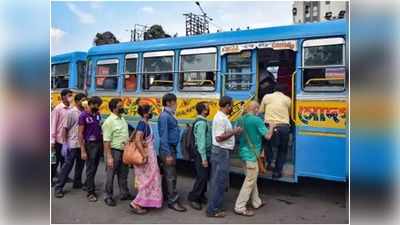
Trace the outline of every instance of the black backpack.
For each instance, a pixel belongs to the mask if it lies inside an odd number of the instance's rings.
[[[195,142],[194,129],[195,126],[197,122],[202,121],[206,121],[203,119],[197,119],[191,124],[193,125],[187,124],[187,128],[185,131],[183,135],[182,141],[183,151],[183,155],[184,159],[194,161],[195,155],[197,150]]]

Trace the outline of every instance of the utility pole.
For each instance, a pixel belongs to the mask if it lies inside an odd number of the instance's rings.
[[[148,25],[136,24],[135,24],[133,29],[125,29],[125,31],[129,31],[130,33],[130,42],[134,42],[142,40],[144,40],[144,34],[147,30],[149,26]]]

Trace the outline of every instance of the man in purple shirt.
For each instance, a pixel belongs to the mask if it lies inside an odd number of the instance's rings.
[[[97,196],[95,192],[95,177],[100,157],[102,141],[101,128],[100,124],[101,118],[99,111],[102,101],[100,97],[94,96],[88,100],[89,109],[82,112],[79,118],[79,139],[81,151],[81,158],[86,161],[86,177],[87,193],[88,191],[87,197],[90,202],[93,202],[97,201]]]
[[[68,111],[73,100],[73,92],[69,89],[63,89],[61,92],[61,98],[62,102],[55,107],[51,113],[51,148],[52,154],[55,154],[56,160],[55,164],[52,164],[51,173],[51,182],[53,187],[53,178],[57,177],[57,172],[58,166],[62,167],[64,160],[61,153],[62,146],[66,140],[66,136],[64,130],[64,126],[66,119]]]
[[[65,133],[67,139],[65,144],[69,147],[65,157],[65,161],[58,176],[57,183],[55,187],[55,197],[62,198],[64,195],[63,189],[66,183],[68,176],[72,169],[76,160],[74,179],[74,188],[80,188],[82,185],[81,176],[85,161],[81,160],[80,147],[78,137],[78,123],[80,115],[83,110],[81,102],[86,99],[86,95],[82,93],[79,93],[74,96],[75,106],[70,109],[67,115],[66,121],[64,125]]]

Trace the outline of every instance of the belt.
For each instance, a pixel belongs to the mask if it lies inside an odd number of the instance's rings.
[[[275,127],[280,127],[291,126],[289,124],[285,123],[278,123],[273,125],[275,125]],[[267,125],[265,126],[270,127],[270,124],[268,123],[265,124]]]

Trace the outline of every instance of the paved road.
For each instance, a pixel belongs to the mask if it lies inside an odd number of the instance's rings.
[[[99,195],[99,201],[94,203],[87,202],[86,197],[86,193],[80,190],[72,189],[72,184],[67,184],[65,188],[66,193],[64,198],[58,199],[51,197],[51,219],[52,223],[166,223],[348,223],[347,189],[346,184],[333,182],[328,182],[317,180],[303,180],[298,184],[278,182],[267,180],[259,181],[261,197],[266,203],[266,206],[256,211],[255,217],[244,217],[234,214],[232,210],[244,176],[231,174],[231,187],[229,191],[225,196],[225,206],[227,210],[227,217],[223,218],[209,218],[205,216],[205,211],[197,211],[190,208],[186,199],[187,193],[189,192],[193,182],[193,178],[188,165],[180,165],[178,173],[178,190],[183,197],[183,203],[188,206],[188,211],[184,213],[179,213],[166,208],[151,210],[147,215],[139,215],[131,214],[128,210],[128,201],[121,201],[116,197],[117,203],[117,207],[109,207],[104,204],[102,191],[104,186],[105,170],[102,162],[98,171],[96,183]],[[130,171],[130,179],[129,183],[133,186],[132,177],[133,171]],[[114,193],[118,194],[118,187],[115,183]]]

